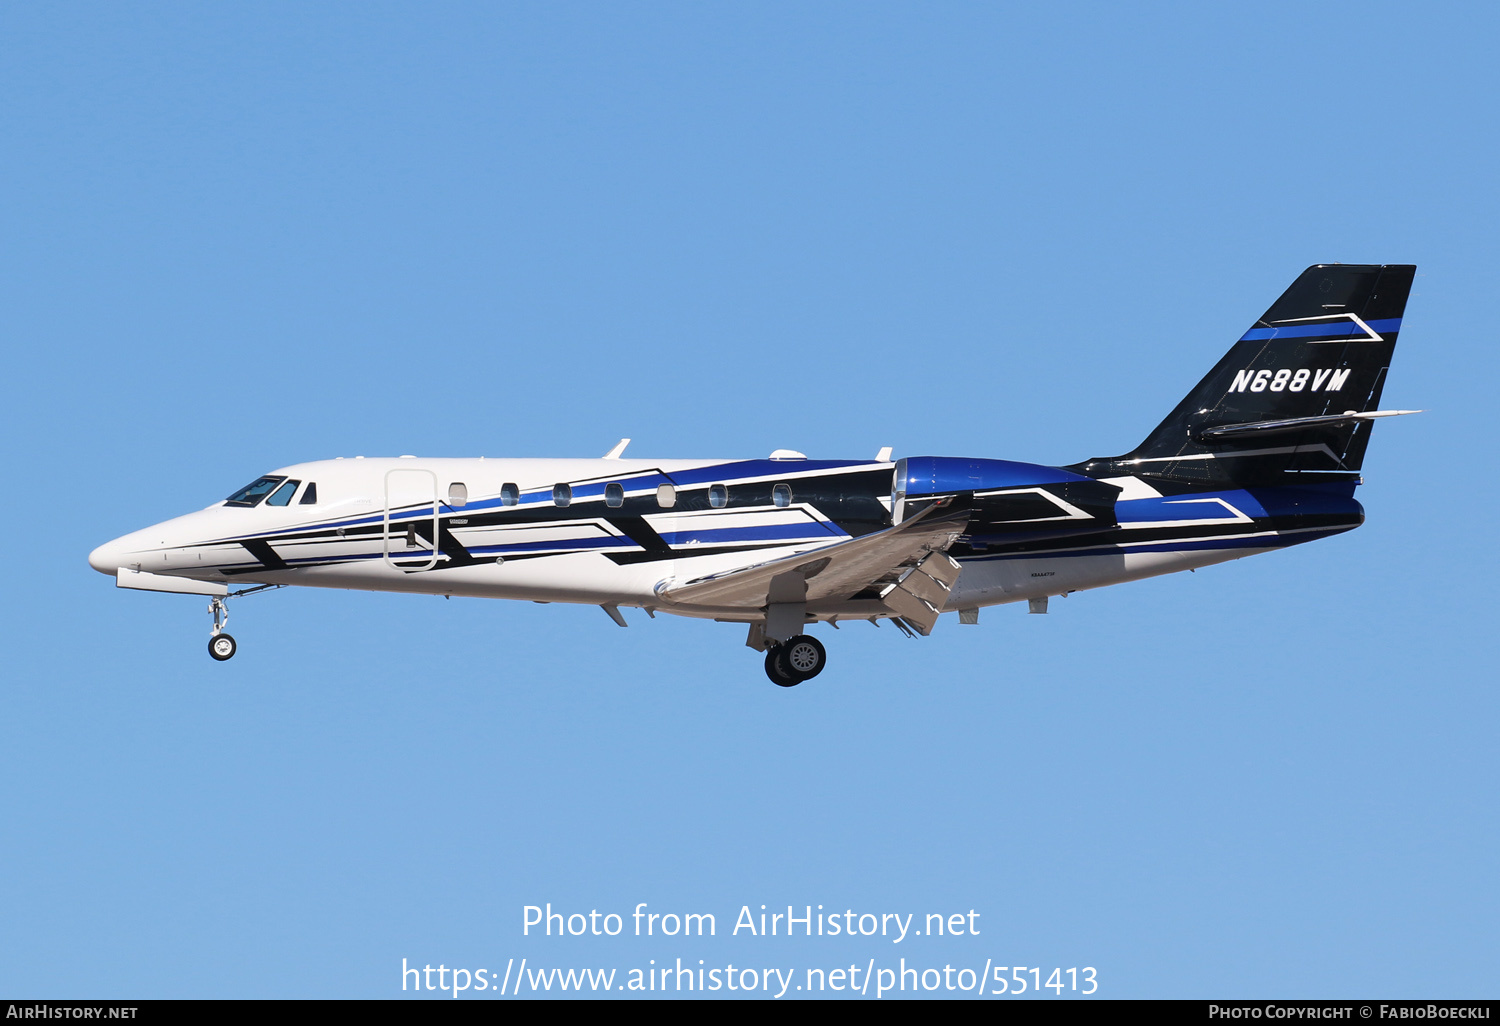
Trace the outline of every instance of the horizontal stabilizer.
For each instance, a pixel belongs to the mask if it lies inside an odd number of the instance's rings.
[[[1250,437],[1261,437],[1298,431],[1321,426],[1336,426],[1358,421],[1426,412],[1421,410],[1378,410],[1365,412],[1347,411],[1341,414],[1278,419],[1221,425],[1198,430],[1195,435],[1200,441],[1211,442]]]

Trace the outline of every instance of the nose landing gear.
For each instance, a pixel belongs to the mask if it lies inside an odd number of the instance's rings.
[[[209,609],[214,618],[214,624],[208,646],[209,655],[217,661],[225,661],[233,657],[238,648],[233,636],[223,632],[228,620],[227,607],[223,597],[213,597]]]
[[[285,587],[279,584],[269,584],[229,593],[228,595],[212,597],[208,611],[213,615],[214,623],[208,645],[209,654],[215,661],[227,661],[237,653],[237,644],[234,638],[224,631],[228,621],[227,599]]]
[[[765,667],[768,678],[780,687],[791,687],[816,677],[826,665],[826,650],[818,640],[808,635],[798,635],[783,644],[767,649]]]

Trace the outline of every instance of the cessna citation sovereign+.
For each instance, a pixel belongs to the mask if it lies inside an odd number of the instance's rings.
[[[624,459],[625,440],[599,459],[336,459],[292,465],[262,476],[218,504],[108,542],[90,554],[90,565],[127,588],[211,596],[213,659],[228,660],[237,644],[224,630],[227,598],[290,585],[595,604],[623,627],[622,607],[744,624],[772,682],[789,687],[816,676],[825,666],[825,647],[805,630],[810,623],[886,619],[908,634],[927,636],[945,611],[973,624],[983,606],[1022,601],[1044,613],[1049,597],[1200,567],[1338,534],[1363,522],[1354,494],[1374,419],[1415,411],[1377,409],[1414,273],[1413,265],[1329,265],[1309,267],[1140,446],[1127,454],[1058,467],[983,458],[915,456],[892,462],[887,448],[872,460],[814,460],[784,449],[753,461]]]

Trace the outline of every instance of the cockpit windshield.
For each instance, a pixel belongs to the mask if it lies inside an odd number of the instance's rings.
[[[288,481],[266,500],[267,506],[284,506],[289,505],[301,481],[293,479]]]
[[[283,476],[263,476],[233,494],[226,500],[225,505],[243,507],[252,507],[258,504],[280,484],[287,479]]]

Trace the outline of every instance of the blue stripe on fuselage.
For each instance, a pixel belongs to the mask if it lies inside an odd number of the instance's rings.
[[[1131,523],[1169,521],[1175,520],[1228,519],[1230,515],[1228,510],[1216,500],[1222,500],[1249,517],[1263,517],[1267,515],[1261,504],[1247,491],[1238,489],[1220,492],[1144,498],[1117,502],[1115,508],[1117,520],[1123,526]]]

